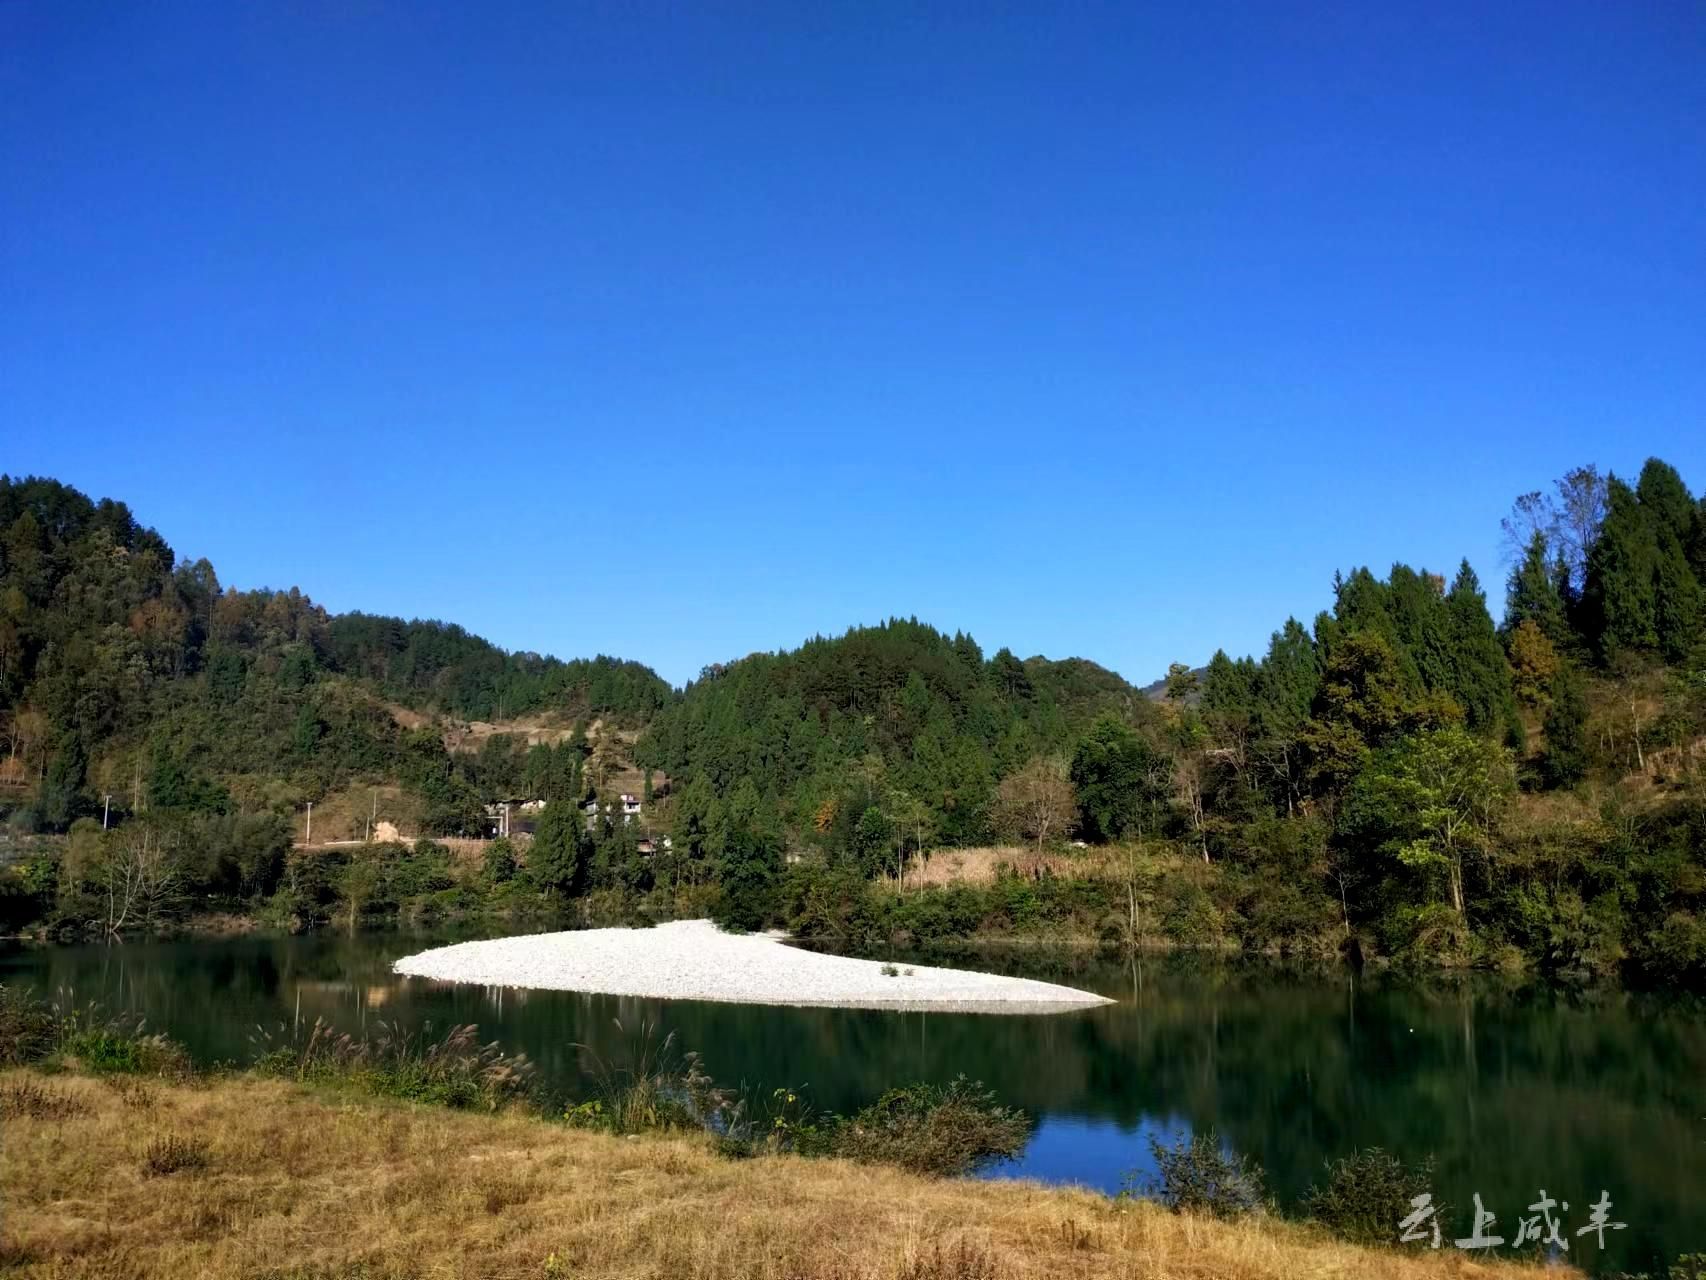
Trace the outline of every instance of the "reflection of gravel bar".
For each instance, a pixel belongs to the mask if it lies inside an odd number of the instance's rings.
[[[668,923],[649,929],[605,929],[525,936],[445,946],[400,959],[393,968],[400,974],[482,985],[582,991],[641,997],[786,1005],[1008,1013],[1060,1012],[1111,1003],[1103,996],[1050,983],[978,972],[905,965],[896,974],[885,974],[883,962],[827,955],[784,945],[775,935],[726,935],[707,920]]]

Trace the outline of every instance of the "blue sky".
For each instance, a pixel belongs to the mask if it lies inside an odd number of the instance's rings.
[[[329,607],[454,619],[510,648],[637,657],[679,683],[702,665],[899,613],[970,631],[989,649],[1091,657],[1143,683],[1171,662],[1260,648],[1277,623],[1326,606],[1335,569],[1400,560],[1449,571],[1466,554],[1500,598],[1499,520],[1513,496],[1590,459],[1629,474],[1656,453],[1706,487],[1706,10],[1697,4],[1134,5],[84,4],[15,1],[0,16],[0,471],[47,474],[128,502],[183,554],[209,556],[230,585],[300,586]]]

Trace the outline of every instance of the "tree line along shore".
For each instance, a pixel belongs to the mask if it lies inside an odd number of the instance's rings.
[[[1426,968],[1476,966],[1694,987],[1706,980],[1706,517],[1677,471],[1655,458],[1631,482],[1587,465],[1512,504],[1502,618],[1471,566],[1347,571],[1314,622],[1284,621],[1263,655],[1178,665],[1149,690],[1085,660],[987,654],[971,636],[901,619],[706,668],[679,690],[635,662],[505,653],[454,625],[325,612],[301,592],[225,588],[207,560],[183,560],[119,501],[95,501],[51,479],[0,479],[0,929],[65,937],[172,927],[210,913],[282,928],[475,917],[568,927],[711,916],[734,928],[782,927],[855,946],[875,940],[1042,936],[1354,958]],[[459,855],[445,841],[487,836],[504,803],[535,800],[530,829]],[[972,877],[939,874],[968,850],[1010,846]],[[299,849],[312,803],[317,837],[350,843]]]

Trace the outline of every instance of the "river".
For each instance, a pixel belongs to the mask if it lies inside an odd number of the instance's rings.
[[[820,1111],[851,1111],[895,1083],[971,1076],[1039,1119],[1024,1156],[990,1175],[1032,1177],[1113,1190],[1152,1171],[1148,1138],[1214,1126],[1224,1142],[1261,1163],[1275,1198],[1289,1205],[1319,1176],[1324,1159],[1370,1145],[1435,1163],[1435,1201],[1450,1206],[1444,1236],[1469,1236],[1476,1192],[1508,1240],[1540,1191],[1571,1206],[1561,1217],[1572,1260],[1593,1270],[1650,1268],[1657,1257],[1706,1248],[1706,1010],[1699,1001],[1613,991],[1569,993],[1475,981],[1444,986],[1252,965],[1227,966],[1082,955],[980,957],[978,963],[1097,990],[1118,1003],[1087,1011],[1034,1017],[779,1008],[451,986],[391,974],[392,960],[447,938],[379,933],[11,948],[0,954],[0,979],[112,1012],[137,1011],[204,1061],[246,1061],[256,1053],[256,1027],[285,1035],[320,1018],[357,1032],[383,1019],[415,1028],[465,1022],[534,1060],[548,1083],[570,1095],[584,1089],[582,1044],[619,1063],[643,1032],[700,1052],[718,1083],[765,1092],[782,1085],[802,1090]],[[1609,1233],[1605,1252],[1575,1232],[1603,1190],[1626,1229]]]

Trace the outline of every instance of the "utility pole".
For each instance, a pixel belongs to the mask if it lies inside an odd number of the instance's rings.
[[[304,845],[311,845],[312,833],[312,802],[308,802]]]
[[[109,823],[111,794],[107,793],[104,798],[103,819],[103,830],[108,829]]]
[[[376,788],[371,792],[372,799],[369,823],[368,822],[366,841],[371,842],[372,834],[376,821],[377,792]]]

